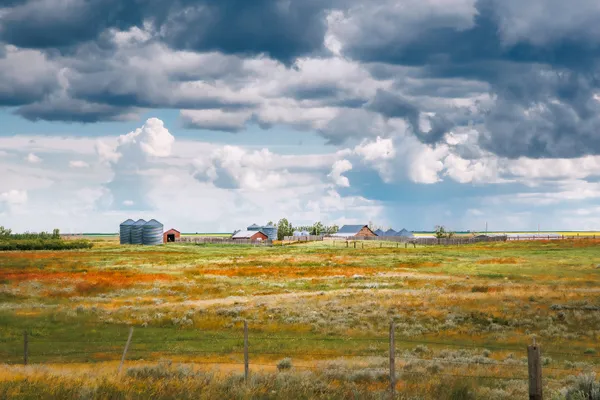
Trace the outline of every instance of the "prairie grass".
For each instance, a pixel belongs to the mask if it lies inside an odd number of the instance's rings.
[[[544,350],[544,381],[550,394],[565,398],[575,375],[598,371],[597,341],[600,334],[600,240],[484,243],[454,247],[375,247],[373,243],[347,248],[325,242],[269,247],[176,244],[154,247],[118,246],[114,240],[104,239],[92,249],[63,252],[44,251],[0,253],[0,355],[7,364],[0,374],[0,398],[26,392],[21,398],[38,398],[44,385],[52,382],[54,396],[70,398],[207,398],[381,398],[387,387],[387,337],[390,319],[395,320],[399,398],[523,398],[526,394],[525,346],[535,337]],[[251,370],[258,372],[248,386],[240,382],[243,343],[242,328],[245,319],[250,327]],[[118,361],[130,326],[136,327],[126,366],[130,369],[119,378],[101,369]],[[29,333],[29,359],[36,367],[20,368],[23,330]],[[156,364],[160,359],[172,360],[172,364]]]

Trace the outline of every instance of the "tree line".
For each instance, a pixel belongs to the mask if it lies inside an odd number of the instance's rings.
[[[81,249],[91,248],[93,245],[89,240],[63,240],[58,229],[54,229],[52,233],[47,232],[31,233],[33,232],[17,233],[13,233],[11,229],[0,226],[0,251],[15,251],[38,250],[58,250]]]
[[[278,232],[278,240],[283,240],[287,236],[293,236],[294,231],[307,231],[311,235],[323,235],[332,234],[338,232],[339,228],[337,225],[325,225],[321,222],[317,222],[312,225],[297,226],[293,226],[286,218],[281,218],[277,224]]]

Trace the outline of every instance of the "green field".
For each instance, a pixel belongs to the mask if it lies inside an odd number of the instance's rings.
[[[388,334],[390,319],[395,321],[399,398],[453,398],[510,399],[527,397],[526,345],[536,338],[543,348],[546,397],[560,399],[561,391],[576,384],[576,376],[598,370],[600,323],[600,254],[598,241],[518,242],[408,248],[382,247],[368,241],[365,248],[332,247],[327,241],[271,247],[196,245],[177,244],[154,247],[118,246],[115,240],[97,240],[91,250],[55,252],[48,251],[0,253],[0,355],[6,364],[0,367],[0,397],[40,398],[45,389],[56,397],[74,398],[74,393],[90,393],[91,398],[325,398],[383,398],[388,388]],[[238,377],[243,369],[243,321],[248,321],[251,380],[247,385]],[[130,326],[135,327],[122,378],[114,376]],[[28,331],[30,367],[23,367],[23,332]],[[292,368],[277,371],[276,364],[286,366],[290,358]]]

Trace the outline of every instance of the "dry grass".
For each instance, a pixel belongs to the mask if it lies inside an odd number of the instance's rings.
[[[600,335],[599,240],[549,241],[479,244],[459,247],[385,248],[333,248],[324,242],[271,248],[177,245],[154,248],[121,247],[106,239],[101,246],[87,251],[11,253],[0,254],[0,353],[10,363],[18,362],[23,328],[30,332],[31,360],[44,366],[27,368],[7,366],[0,369],[0,394],[33,393],[45,383],[58,379],[56,395],[90,390],[90,399],[117,392],[119,398],[142,398],[132,390],[148,380],[134,374],[117,381],[111,374],[129,325],[137,326],[128,366],[150,367],[164,357],[176,363],[193,363],[193,369],[212,376],[205,386],[190,386],[181,373],[171,380],[174,393],[211,393],[220,397],[283,398],[286,393],[303,394],[307,398],[347,398],[349,393],[376,398],[386,389],[386,337],[390,319],[395,319],[398,351],[399,390],[408,398],[443,398],[465,390],[478,398],[521,398],[527,393],[523,382],[502,380],[507,371],[515,371],[517,377],[527,376],[522,370],[525,346],[535,337],[544,346],[547,390],[556,393],[570,384],[570,376],[599,369],[594,350]],[[243,319],[250,324],[252,370],[263,375],[248,389],[233,383],[229,375],[241,372],[240,337]],[[275,365],[289,356],[293,368],[280,374],[293,377],[283,387]],[[467,379],[471,387],[455,386],[466,379],[451,376],[492,376]],[[156,388],[157,398],[169,398],[168,393]],[[236,392],[223,392],[225,383],[232,384]],[[154,367],[139,374],[151,374]]]

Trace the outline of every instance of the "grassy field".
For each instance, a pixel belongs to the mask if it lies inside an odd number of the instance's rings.
[[[365,242],[365,248],[332,247],[332,243],[322,242],[271,247],[196,245],[177,244],[154,247],[118,246],[115,240],[97,239],[92,250],[56,252],[0,252],[0,356],[5,364],[0,366],[0,398],[317,398],[383,398],[388,387],[388,333],[390,320],[395,320],[399,399],[511,399],[527,397],[526,346],[535,338],[543,347],[544,381],[547,398],[571,398],[565,389],[577,384],[577,376],[599,370],[600,300],[600,240],[474,244],[457,247],[380,248],[378,243]],[[251,382],[241,381],[244,319],[249,325]],[[122,377],[114,376],[130,326],[136,327]],[[23,330],[28,330],[30,365],[23,368]]]

